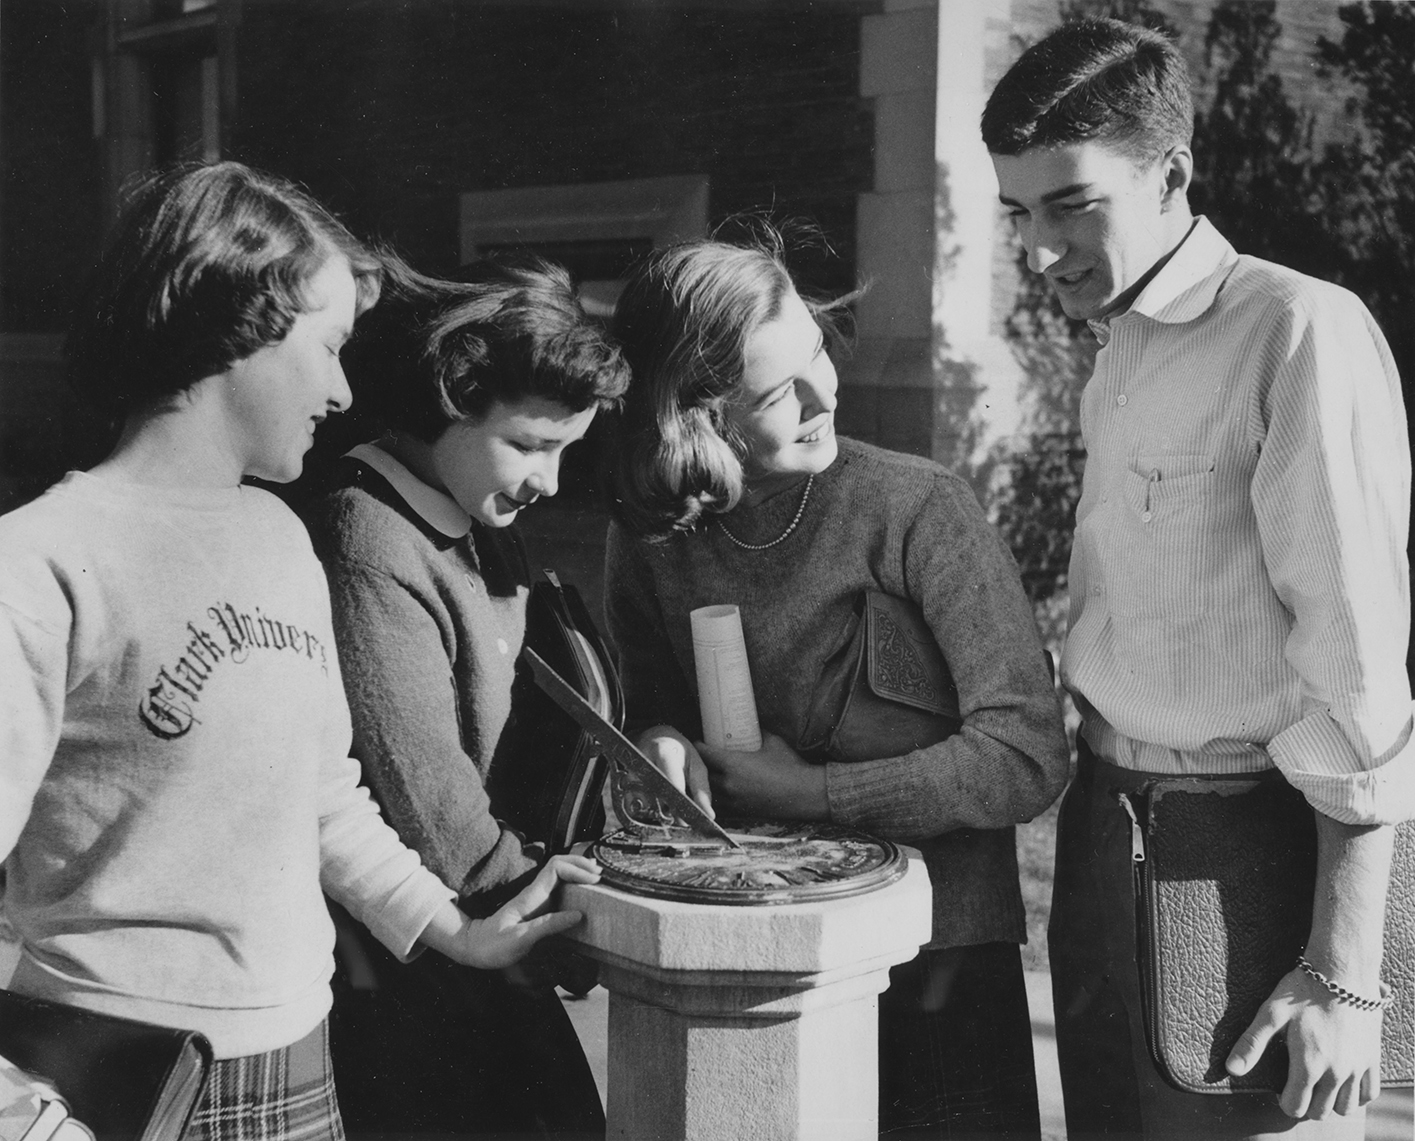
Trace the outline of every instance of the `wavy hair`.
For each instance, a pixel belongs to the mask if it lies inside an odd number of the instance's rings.
[[[1095,140],[1111,145],[1138,163],[1154,162],[1174,146],[1191,142],[1194,119],[1190,74],[1184,58],[1167,36],[1153,30],[1105,17],[1066,22],[1021,55],[996,86],[988,100],[981,121],[983,138],[990,153],[1012,157],[1032,148],[1060,146]]]
[[[729,512],[741,498],[746,444],[728,423],[724,410],[743,381],[746,344],[758,328],[780,316],[784,299],[796,289],[783,260],[783,244],[778,234],[759,229],[754,245],[739,245],[708,239],[655,250],[631,275],[617,303],[611,327],[632,370],[633,379],[614,433],[608,472],[612,515],[633,534],[658,540],[695,527],[703,514]],[[827,303],[805,302],[830,336],[836,335],[833,315],[847,299]]]
[[[291,182],[232,161],[206,165],[183,164],[150,173],[129,187],[112,239],[90,279],[69,334],[67,349],[70,382],[96,409],[119,417],[158,406],[205,378],[219,374],[260,349],[284,340],[298,315],[308,309],[305,286],[333,256],[347,259],[356,282],[356,313],[375,305],[381,286],[382,261],[316,201]]]
[[[456,281],[424,276],[391,255],[385,257],[385,296],[377,311],[362,324],[347,355],[349,379],[357,402],[384,428],[404,431],[431,444],[454,422],[482,417],[494,405],[538,396],[577,411],[615,407],[627,388],[630,374],[619,349],[582,307],[566,269],[535,257],[516,262],[483,261],[462,268]]]

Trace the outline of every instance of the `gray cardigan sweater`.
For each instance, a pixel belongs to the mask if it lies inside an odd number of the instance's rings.
[[[545,853],[494,815],[485,786],[509,714],[515,663],[523,644],[529,576],[523,546],[513,529],[490,529],[473,522],[461,537],[449,535],[413,508],[384,478],[364,465],[344,461],[339,485],[303,512],[329,581],[337,646],[353,723],[353,751],[390,824],[433,872],[462,895],[493,903],[545,861]]]
[[[696,739],[701,733],[688,613],[697,606],[734,602],[740,607],[761,725],[798,746],[815,681],[841,638],[861,590],[874,588],[919,604],[957,683],[964,723],[959,735],[900,757],[826,766],[831,820],[921,848],[934,886],[933,947],[1025,940],[1025,920],[1018,882],[1013,825],[1040,814],[1059,794],[1067,777],[1068,753],[1058,701],[1015,564],[964,482],[932,462],[841,439],[839,457],[816,481],[800,525],[785,541],[765,551],[744,551],[730,542],[714,522],[656,544],[634,538],[616,524],[611,527],[607,557],[607,621],[623,676],[632,725],[672,724]],[[799,486],[726,516],[734,535],[748,543],[769,541],[786,529],[801,499]]]

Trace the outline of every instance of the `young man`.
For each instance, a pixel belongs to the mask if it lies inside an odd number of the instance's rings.
[[[1062,808],[1050,945],[1068,1136],[1287,1137],[1361,1137],[1365,1103],[1379,1090],[1379,965],[1394,823],[1412,815],[1411,697],[1404,667],[1408,630],[1409,451],[1398,377],[1379,329],[1350,292],[1234,251],[1207,220],[1190,215],[1192,102],[1185,61],[1163,36],[1113,20],[1067,23],[1022,55],[990,96],[981,129],[1032,270],[1046,275],[1070,317],[1089,320],[1102,346],[1081,404],[1088,458],[1070,574],[1071,614],[1062,674],[1082,713],[1081,768]],[[1291,1059],[1282,1095],[1196,1096],[1168,1086],[1149,1059],[1140,1014],[1131,881],[1130,825],[1115,797],[1150,774],[1237,774],[1276,767],[1315,809],[1319,858],[1313,920],[1303,962],[1284,976],[1225,1063],[1234,1075],[1249,1071],[1274,1037],[1285,1039]]]

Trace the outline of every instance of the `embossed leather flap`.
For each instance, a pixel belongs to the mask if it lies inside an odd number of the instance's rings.
[[[865,600],[865,617],[867,641],[867,680],[872,691],[879,697],[908,705],[926,712],[960,720],[959,696],[945,661],[919,608],[911,602],[878,591],[868,591]]]
[[[915,603],[874,591],[862,591],[848,626],[841,633],[841,640],[823,665],[798,742],[799,753],[809,761],[865,761],[902,755],[946,739],[962,727],[957,692],[927,624]]]

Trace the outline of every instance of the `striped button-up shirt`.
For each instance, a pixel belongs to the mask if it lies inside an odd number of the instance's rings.
[[[1415,746],[1411,742],[1411,693],[1404,666],[1409,627],[1408,529],[1411,461],[1399,379],[1384,339],[1364,305],[1349,291],[1236,252],[1203,218],[1127,311],[1093,326],[1103,345],[1082,399],[1082,427],[1088,456],[1070,571],[1070,626],[1062,673],[1082,712],[1084,734],[1097,753],[1125,767],[1163,773],[1228,773],[1278,767],[1317,809],[1344,823],[1389,823],[1415,815]]]

